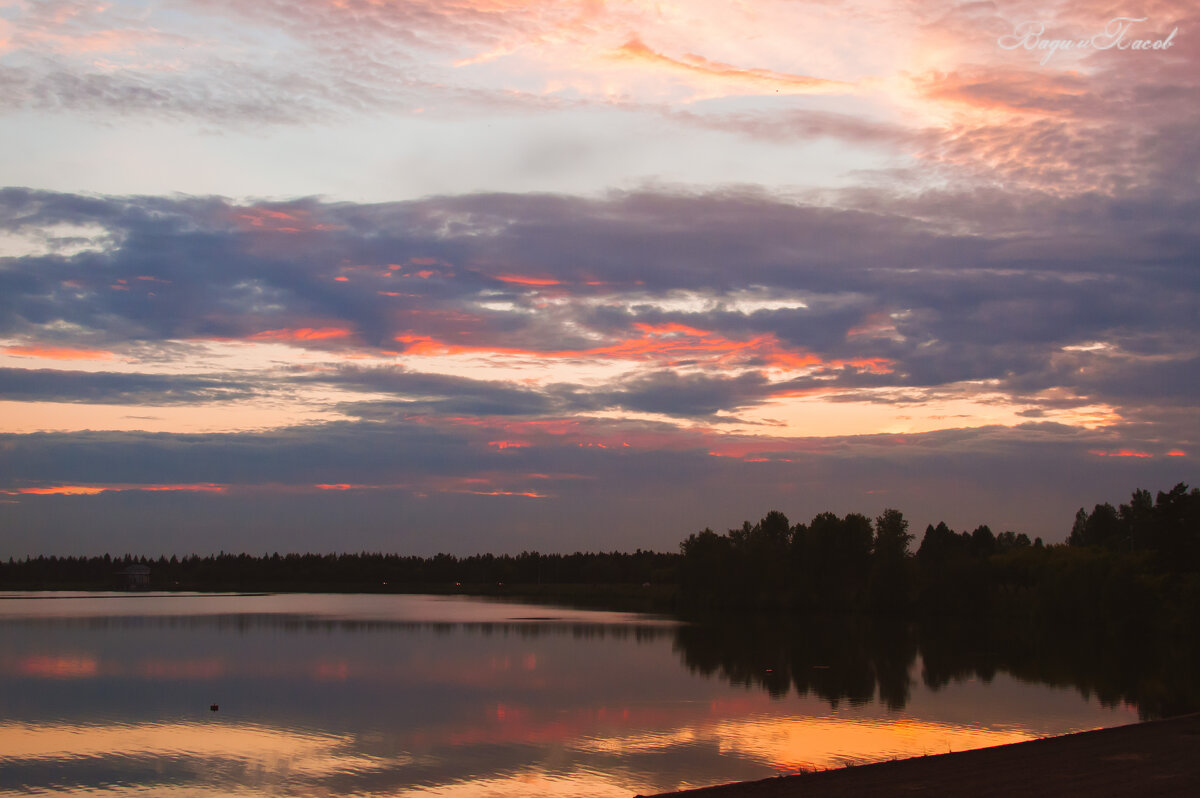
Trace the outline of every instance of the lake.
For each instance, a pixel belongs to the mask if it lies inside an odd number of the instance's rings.
[[[0,795],[153,795],[623,796],[984,746],[1138,721],[1140,708],[1118,689],[1108,692],[1067,678],[1042,677],[979,636],[956,629],[939,638],[904,627],[866,628],[847,622],[685,624],[671,618],[445,596],[387,595],[229,595],[0,592]]]

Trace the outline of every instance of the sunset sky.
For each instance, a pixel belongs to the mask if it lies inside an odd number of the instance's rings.
[[[777,509],[802,522],[819,512],[903,510],[918,533],[931,521],[1064,540],[1077,507],[1200,481],[1200,12],[1192,2],[957,2],[485,0],[172,0],[0,3],[0,324],[0,555],[383,550],[409,554],[674,548],[705,525],[721,530]]]

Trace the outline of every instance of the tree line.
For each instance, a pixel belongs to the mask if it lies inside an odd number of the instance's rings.
[[[444,590],[449,587],[556,584],[674,584],[679,555],[639,550],[632,552],[579,552],[572,554],[544,554],[526,551],[518,555],[484,554],[462,557],[447,554],[425,557],[365,552],[334,554],[299,553],[254,555],[225,553],[151,558],[133,555],[80,557],[40,556],[0,563],[0,586],[34,588],[65,586],[101,589],[122,586],[121,571],[133,565],[148,566],[151,589],[343,591]]]
[[[782,512],[772,511],[755,524],[748,522],[721,535],[709,529],[689,536],[681,545],[683,560],[680,567],[681,596],[685,604],[695,606],[759,608],[797,607],[822,610],[904,608],[938,588],[949,570],[1019,549],[1045,548],[1040,538],[1032,542],[1027,535],[1006,531],[997,536],[984,524],[971,532],[955,533],[943,522],[928,526],[914,557],[909,551],[915,536],[908,532],[909,523],[898,509],[887,509],[873,521],[859,512],[840,517],[830,512],[819,513],[811,522],[792,525]]]
[[[773,510],[756,523],[719,534],[709,528],[689,536],[681,545],[679,606],[685,610],[760,610],[865,612],[922,616],[1017,617],[1044,624],[1079,623],[1111,636],[1138,635],[1152,626],[1200,635],[1200,490],[1180,484],[1152,499],[1148,490],[1135,490],[1129,503],[1115,508],[1108,503],[1079,511],[1066,543],[1051,545],[1008,531],[996,535],[987,525],[957,533],[943,522],[927,526],[914,552],[907,521],[899,510],[889,509],[873,520],[861,514],[820,513],[808,523],[791,524],[785,514]]]
[[[1139,633],[1151,622],[1200,634],[1200,491],[1180,483],[1167,492],[1134,491],[1127,505],[1097,504],[1091,512],[1079,509],[1065,544],[1049,544],[1009,530],[995,535],[986,524],[958,533],[942,522],[928,525],[918,543],[901,511],[889,508],[873,519],[858,513],[820,513],[807,523],[794,524],[779,510],[721,534],[708,529],[689,535],[676,554],[649,551],[558,554],[401,556],[397,554],[230,554],[147,557],[40,557],[0,562],[0,588],[111,588],[121,586],[120,571],[133,564],[149,566],[151,589],[323,591],[498,592],[505,584],[549,597],[557,595],[580,599],[622,595],[603,586],[655,587],[654,596],[685,612],[744,610],[863,612],[898,615],[986,617],[999,614],[1047,623],[1089,623],[1108,634]],[[573,591],[552,591],[554,585],[579,587]],[[546,590],[529,591],[527,586],[547,586]]]

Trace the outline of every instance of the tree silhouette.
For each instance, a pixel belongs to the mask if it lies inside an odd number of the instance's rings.
[[[899,611],[906,609],[910,599],[910,580],[908,574],[908,547],[913,537],[908,531],[908,522],[899,510],[889,508],[876,518],[870,584],[870,603],[873,609]]]

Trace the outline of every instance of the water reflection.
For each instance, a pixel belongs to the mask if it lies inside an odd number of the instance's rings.
[[[905,709],[916,686],[935,692],[955,683],[977,680],[987,683],[1002,673],[1026,682],[1072,688],[1084,698],[1097,697],[1102,706],[1136,706],[1142,720],[1200,711],[1200,683],[1195,677],[1200,652],[1194,639],[1141,637],[1118,642],[1079,629],[1043,628],[1015,621],[987,624],[913,624],[886,620],[821,616],[809,618],[778,618],[749,620],[744,617],[711,618],[678,629],[675,644],[686,666],[695,673],[718,676],[733,684],[758,687],[777,699],[790,694],[818,697],[835,709],[846,702],[853,707],[877,701],[896,711]]]
[[[13,600],[0,602],[0,794],[163,794],[486,796],[627,796],[881,758],[952,750],[1131,721],[1135,712],[1119,702],[1105,708],[1073,688],[1029,685],[1006,674],[1007,665],[984,659],[990,683],[963,660],[938,660],[940,648],[909,627],[866,628],[843,623],[686,625],[641,616],[405,596],[365,596],[360,615],[352,597],[249,597]]]
[[[413,759],[399,754],[384,758],[369,756],[357,749],[355,737],[224,722],[216,718],[209,722],[74,724],[0,724],[0,739],[6,740],[4,759],[19,764],[24,777],[24,790],[82,791],[89,789],[115,790],[136,787],[160,793],[174,787],[204,785],[248,788],[273,793],[284,787],[316,786],[338,772],[372,773],[409,765]]]
[[[801,622],[785,619],[753,620],[725,617],[679,628],[676,645],[688,668],[706,675],[717,674],[737,685],[758,685],[777,698],[794,691],[801,696],[814,694],[836,708],[844,701],[855,707],[878,699],[891,709],[902,709],[907,702],[910,689],[909,673],[916,654],[916,643],[907,626],[899,624],[871,624],[858,618],[815,618]]]
[[[94,618],[110,621],[169,617],[183,621],[216,616],[242,620],[287,618],[307,622],[416,622],[427,624],[551,622],[613,626],[628,624],[643,626],[659,624],[674,625],[674,621],[644,614],[530,604],[482,597],[378,594],[286,594],[35,591],[0,591],[0,619]]]

